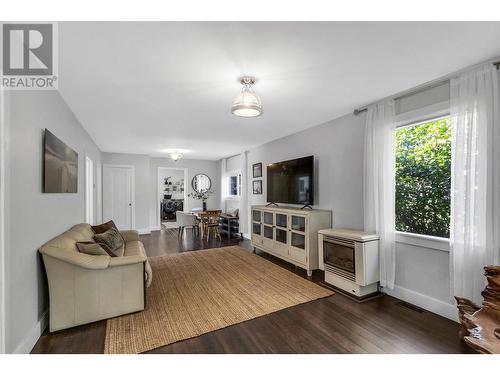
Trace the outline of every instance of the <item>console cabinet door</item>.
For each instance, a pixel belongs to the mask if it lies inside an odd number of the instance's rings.
[[[252,242],[258,245],[262,245],[263,234],[262,223],[262,212],[259,210],[253,209],[252,212],[252,222],[251,226],[252,230],[251,237],[252,235]]]
[[[270,251],[274,251],[274,213],[269,211],[263,211],[262,216],[263,220],[262,221],[263,236],[262,241],[264,248]]]
[[[308,220],[307,216],[303,215],[291,214],[290,217],[290,224],[289,233],[290,237],[289,256],[294,260],[305,265],[307,264],[308,242]]]
[[[274,232],[275,236],[274,249],[275,253],[279,255],[284,257],[288,257],[289,251],[289,215],[285,213],[275,212],[275,225]]]

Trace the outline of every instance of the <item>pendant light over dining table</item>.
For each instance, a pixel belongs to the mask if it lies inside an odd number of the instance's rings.
[[[247,76],[243,76],[240,81],[243,86],[241,93],[236,96],[233,102],[231,109],[231,113],[237,116],[244,117],[256,117],[262,114],[262,106],[260,98],[255,93],[252,86],[255,84],[255,78]]]

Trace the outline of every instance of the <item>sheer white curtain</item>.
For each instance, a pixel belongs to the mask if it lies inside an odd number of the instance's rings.
[[[380,285],[393,290],[395,277],[395,148],[395,110],[394,99],[384,102],[375,104],[368,107],[365,135],[364,154],[364,226],[366,231],[374,231],[380,235]]]
[[[483,266],[499,263],[500,234],[500,152],[499,97],[497,72],[492,64],[487,64],[452,79],[450,85],[450,98],[452,129],[452,185],[451,208],[451,231],[450,235],[451,253],[450,269],[452,286],[454,295],[467,298],[478,304],[482,303],[481,292],[484,288],[486,281],[483,275]]]

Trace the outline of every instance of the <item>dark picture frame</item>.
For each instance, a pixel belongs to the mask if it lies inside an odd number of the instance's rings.
[[[254,180],[253,183],[253,194],[256,195],[262,195],[263,193],[262,184],[262,180]]]
[[[262,163],[256,163],[252,165],[253,174],[253,178],[257,178],[262,177]]]

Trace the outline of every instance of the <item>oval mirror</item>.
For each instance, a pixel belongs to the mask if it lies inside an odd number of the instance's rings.
[[[192,182],[192,187],[196,192],[200,193],[205,192],[210,190],[211,186],[211,180],[207,175],[203,174],[197,174],[193,177]]]

